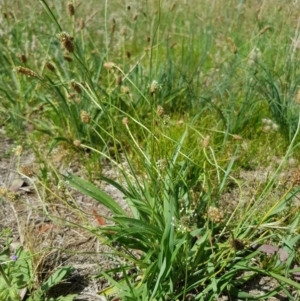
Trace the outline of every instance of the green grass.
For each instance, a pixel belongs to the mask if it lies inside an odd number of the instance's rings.
[[[245,284],[257,275],[273,277],[280,283],[268,296],[283,292],[292,301],[292,293],[300,288],[293,275],[298,260],[298,206],[295,198],[300,183],[291,169],[292,178],[282,179],[282,172],[288,173],[288,161],[299,160],[299,51],[295,42],[298,38],[297,3],[292,1],[284,5],[279,1],[201,1],[197,3],[182,1],[174,4],[170,1],[141,2],[106,1],[100,4],[95,1],[74,2],[75,16],[68,15],[66,1],[40,1],[31,1],[3,1],[2,14],[0,91],[2,123],[16,140],[27,131],[27,145],[31,145],[40,166],[36,189],[47,215],[48,195],[65,204],[74,213],[77,206],[68,206],[56,191],[59,181],[65,180],[82,192],[92,197],[112,211],[111,223],[95,228],[86,224],[71,226],[83,228],[111,247],[116,255],[128,261],[116,269],[99,274],[109,280],[111,287],[101,294],[110,295],[112,291],[124,300],[191,300],[214,300],[222,294],[249,300],[263,300],[267,295],[258,298],[244,293]],[[67,164],[72,157],[78,157],[82,166],[82,177],[60,174],[46,154],[52,154],[57,150],[66,152],[61,164]],[[93,184],[99,178],[114,186],[124,194],[130,212],[123,210],[120,205]],[[258,245],[277,245],[288,254],[288,260],[280,260],[278,255],[269,256],[257,249]],[[266,180],[242,180],[241,173],[269,171]],[[101,174],[103,164],[108,161],[120,176],[116,179],[108,179]],[[123,271],[123,278],[116,282],[112,275]],[[224,198],[228,193],[234,205],[226,205]]]

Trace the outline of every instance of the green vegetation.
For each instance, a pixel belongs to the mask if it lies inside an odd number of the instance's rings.
[[[104,277],[110,285],[98,294],[110,300],[217,300],[221,296],[249,300],[265,300],[280,293],[294,301],[299,291],[299,203],[297,199],[300,181],[299,175],[300,87],[298,1],[289,1],[283,5],[280,0],[252,1],[158,1],[104,1],[28,1],[3,1],[0,41],[0,77],[1,121],[8,134],[19,142],[26,133],[23,148],[33,150],[39,167],[33,174],[20,164],[17,171],[33,184],[45,215],[65,226],[82,229],[109,247],[119,266],[103,271],[96,277]],[[97,201],[109,210],[110,214],[95,213],[100,225],[93,226],[77,204],[74,189]],[[273,278],[278,285],[260,295],[248,294],[244,288],[254,279],[266,276]],[[122,205],[96,185],[100,179],[123,193],[126,206]],[[78,217],[76,221],[53,216],[49,208],[55,203]],[[69,164],[74,158],[80,162],[80,174],[62,172],[61,166]],[[17,202],[8,189],[1,187],[2,198]],[[104,175],[106,165],[116,173],[113,179]],[[14,150],[19,163],[22,154],[20,148]],[[31,291],[41,292],[34,286],[22,283]],[[33,248],[27,255],[43,252]],[[9,294],[9,289],[0,287],[4,292]],[[116,274],[123,276],[115,279]]]
[[[9,256],[10,252],[10,245],[12,241],[9,237],[9,232],[6,230],[0,233],[1,237],[8,238],[6,242],[6,248],[3,249],[0,254],[0,300],[13,301],[22,300],[27,293],[27,289],[31,291],[33,289],[34,283],[33,258],[29,251],[24,251],[23,247],[18,247],[15,254]],[[54,299],[45,297],[45,294],[54,286],[71,273],[73,269],[70,267],[62,267],[54,273],[39,287],[34,290],[30,297],[25,300],[31,301],[37,301],[41,300],[54,301]],[[62,296],[55,300],[62,301],[72,300],[77,295],[69,295],[66,297]]]

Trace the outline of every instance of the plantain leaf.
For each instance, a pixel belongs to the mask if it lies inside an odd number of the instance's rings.
[[[67,175],[69,176],[64,176],[65,178],[70,184],[72,186],[76,189],[84,194],[93,198],[106,207],[111,210],[113,214],[126,216],[127,214],[126,213],[118,203],[112,198],[104,192],[91,183],[76,176],[72,175]]]

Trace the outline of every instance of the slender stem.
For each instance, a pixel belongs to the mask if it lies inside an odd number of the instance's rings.
[[[52,11],[46,2],[47,1],[41,0],[40,1],[44,8],[46,10],[50,17],[56,24],[60,31],[61,32],[63,31],[62,28],[58,22]]]

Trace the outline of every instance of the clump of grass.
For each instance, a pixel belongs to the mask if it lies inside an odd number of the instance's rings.
[[[297,41],[293,4],[284,5],[278,13],[280,1],[267,1],[251,5],[205,1],[198,3],[175,4],[170,2],[146,5],[134,3],[126,7],[119,6],[113,1],[104,3],[99,12],[94,10],[94,3],[81,5],[79,10],[74,1],[64,6],[58,1],[51,5],[41,0],[44,10],[38,18],[27,20],[25,14],[32,15],[27,4],[20,4],[13,12],[5,6],[4,33],[0,37],[0,47],[3,55],[0,88],[3,93],[1,110],[17,131],[30,125],[35,128],[31,138],[37,140],[41,133],[51,138],[47,143],[50,153],[60,144],[83,156],[89,150],[97,159],[91,163],[90,181],[105,159],[122,175],[120,181],[102,178],[124,193],[129,212],[91,183],[72,175],[67,177],[74,187],[96,199],[110,209],[113,215],[97,229],[85,228],[112,247],[118,256],[129,261],[118,269],[101,273],[116,287],[120,298],[131,300],[147,299],[182,300],[194,297],[200,300],[214,300],[221,294],[250,298],[242,289],[249,279],[258,275],[270,275],[281,283],[269,295],[274,295],[281,290],[290,297],[289,285],[298,289],[299,285],[294,280],[294,264],[298,259],[294,252],[298,244],[296,207],[293,202],[298,183],[295,176],[292,187],[280,187],[276,195],[271,194],[284,163],[273,169],[267,181],[256,186],[253,198],[247,205],[243,200],[243,184],[237,175],[240,170],[268,166],[272,157],[277,156],[285,162],[297,152],[299,131]],[[283,250],[288,253],[288,260],[283,261],[275,256],[271,259],[257,246],[271,243],[276,244],[283,240]],[[239,190],[233,210],[224,210],[223,193],[230,190],[231,184]],[[51,191],[46,167],[38,180],[48,193],[63,202],[57,193]],[[115,272],[123,272],[123,278],[118,282],[112,278]],[[52,176],[57,183],[60,176],[53,171]],[[292,212],[283,217],[288,207]],[[291,11],[290,18],[282,17]],[[40,198],[46,211],[45,201]],[[76,206],[69,209],[76,211]]]

